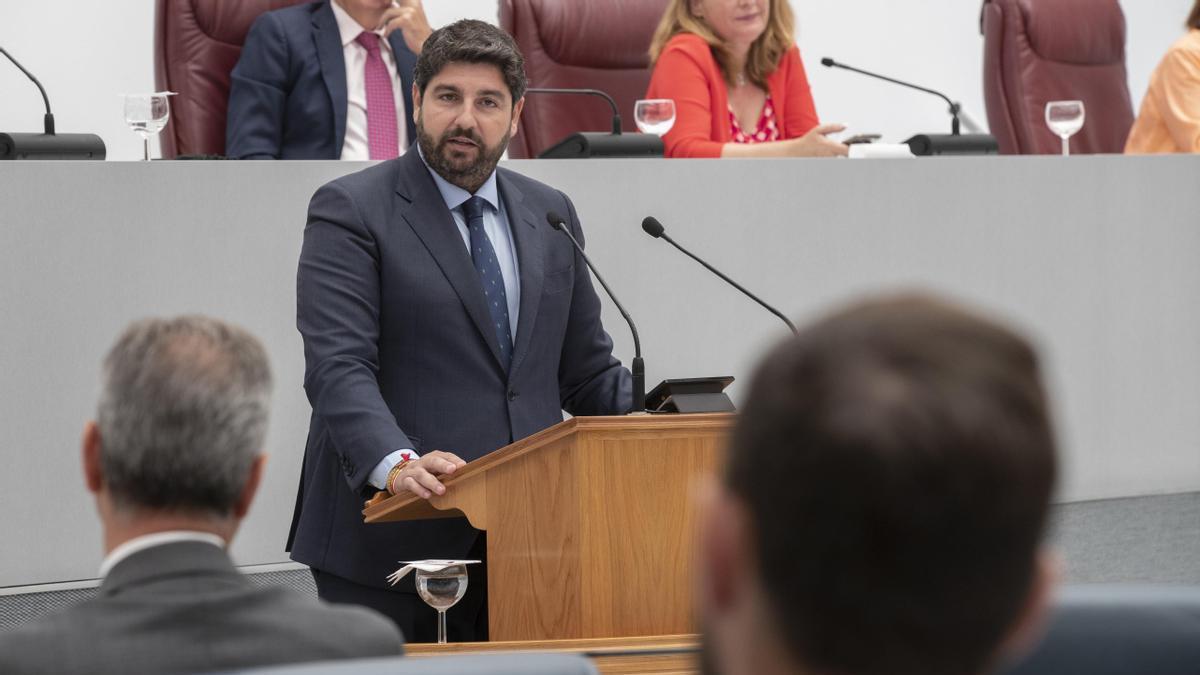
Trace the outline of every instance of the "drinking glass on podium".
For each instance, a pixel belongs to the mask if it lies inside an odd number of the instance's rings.
[[[173,92],[157,92],[146,94],[124,94],[124,118],[129,127],[143,138],[144,146],[144,161],[150,161],[150,138],[161,132],[169,120],[169,106],[168,97],[176,94]]]
[[[1082,128],[1085,120],[1085,107],[1082,101],[1076,100],[1072,101],[1053,101],[1046,104],[1045,115],[1046,122],[1050,129],[1062,139],[1062,156],[1070,155],[1069,139]]]
[[[639,130],[643,133],[661,136],[667,133],[672,128],[676,118],[676,111],[675,102],[670,99],[646,99],[635,101],[634,119]]]
[[[467,565],[452,565],[436,571],[428,571],[418,568],[415,573],[415,583],[418,594],[423,601],[438,612],[438,644],[447,643],[446,611],[457,603],[465,594],[468,583]]]

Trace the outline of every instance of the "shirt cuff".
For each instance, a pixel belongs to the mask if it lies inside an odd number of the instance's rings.
[[[421,456],[412,449],[399,449],[389,454],[382,459],[370,473],[368,477],[368,483],[381,490],[386,490],[387,475],[394,466],[401,461],[406,460],[414,460]]]

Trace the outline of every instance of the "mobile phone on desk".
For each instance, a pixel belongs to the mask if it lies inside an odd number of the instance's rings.
[[[863,144],[868,144],[878,140],[881,138],[881,134],[875,133],[868,133],[866,134],[858,134],[842,140],[840,142],[846,145]]]

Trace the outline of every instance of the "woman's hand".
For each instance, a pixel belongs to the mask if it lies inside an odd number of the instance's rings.
[[[791,145],[789,155],[800,157],[831,157],[848,155],[848,146],[842,143],[828,138],[828,134],[844,131],[846,127],[841,124],[824,124],[813,128],[804,136],[786,141]]]

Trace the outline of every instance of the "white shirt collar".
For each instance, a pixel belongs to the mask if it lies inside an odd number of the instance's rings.
[[[359,34],[366,30],[334,0],[329,0],[338,28],[343,48],[356,41]],[[391,46],[382,29],[371,31],[383,38],[380,42],[386,50],[391,51]]]
[[[472,196],[470,192],[448,182],[429,166],[425,160],[419,144],[416,144],[420,156],[430,174],[433,178],[448,209],[452,211],[460,206]],[[500,209],[496,173],[494,169],[486,181],[476,192],[474,196],[479,196],[493,208],[497,213]]]
[[[99,576],[103,578],[120,562],[134,554],[153,547],[168,544],[189,541],[194,541],[208,543],[223,549],[228,545],[222,538],[214,534],[204,532],[179,530],[159,532],[133,538],[121,544],[112,550],[104,559],[100,567]]]

